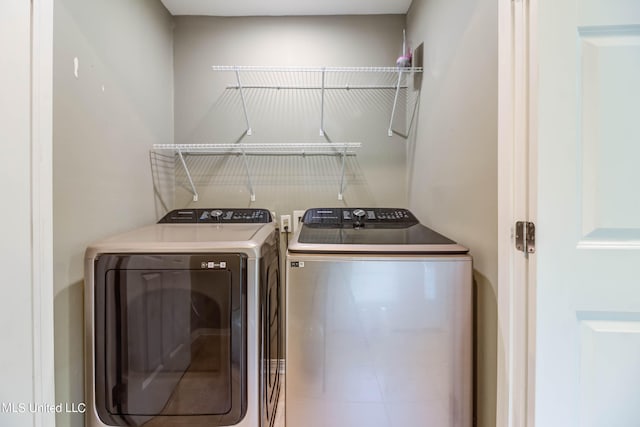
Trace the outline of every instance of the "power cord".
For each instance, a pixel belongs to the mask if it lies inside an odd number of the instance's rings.
[[[283,272],[283,277],[285,286],[286,288],[287,278],[287,264],[286,266],[287,261],[287,257],[286,257],[288,249],[289,235],[289,227],[285,225],[284,229],[285,233],[285,253],[284,260],[285,260]]]
[[[285,244],[286,245],[285,249],[288,250],[289,234],[289,227],[287,226],[285,226],[284,229],[286,237]]]

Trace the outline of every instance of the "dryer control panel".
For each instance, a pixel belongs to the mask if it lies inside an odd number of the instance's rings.
[[[305,226],[317,228],[348,228],[352,227],[397,228],[409,227],[420,223],[409,210],[401,208],[314,208],[306,211],[303,220]]]
[[[218,208],[208,208],[206,209],[182,209],[174,210],[166,214],[158,223],[268,223],[272,221],[272,217],[270,211],[266,209]]]

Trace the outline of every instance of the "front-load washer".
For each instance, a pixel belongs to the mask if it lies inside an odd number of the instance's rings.
[[[362,208],[319,208],[306,211],[301,228],[294,235],[288,249],[286,265],[286,334],[285,415],[287,427],[472,427],[472,259],[466,248],[424,226],[406,209]]]
[[[85,259],[85,361],[86,423],[88,427],[125,426],[272,427],[280,389],[279,362],[282,356],[278,234],[269,211],[260,209],[184,209],[170,212],[159,223],[112,237],[88,246]]]

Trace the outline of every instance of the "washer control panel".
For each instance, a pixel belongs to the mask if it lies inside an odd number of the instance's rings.
[[[356,228],[368,226],[381,227],[407,227],[420,223],[409,210],[401,208],[314,208],[306,211],[303,220],[304,224],[311,227],[337,228],[352,227]]]
[[[272,221],[272,217],[270,211],[266,209],[231,209],[209,208],[207,209],[182,209],[174,210],[166,214],[158,223],[268,223]]]

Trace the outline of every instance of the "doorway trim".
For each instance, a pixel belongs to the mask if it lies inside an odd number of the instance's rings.
[[[32,239],[31,252],[32,289],[33,395],[34,403],[55,403],[54,320],[53,258],[52,197],[53,176],[52,171],[53,158],[52,153],[53,73],[53,0],[31,0],[31,91],[30,95],[31,105],[31,232]],[[37,411],[34,415],[34,427],[55,427],[55,412]]]
[[[498,286],[497,412],[496,417],[498,427],[535,427],[535,393],[536,255],[515,250],[514,229],[516,220],[536,222],[537,174],[537,47],[536,39],[537,23],[537,0],[500,0],[498,6],[498,79],[499,83],[498,132]]]

